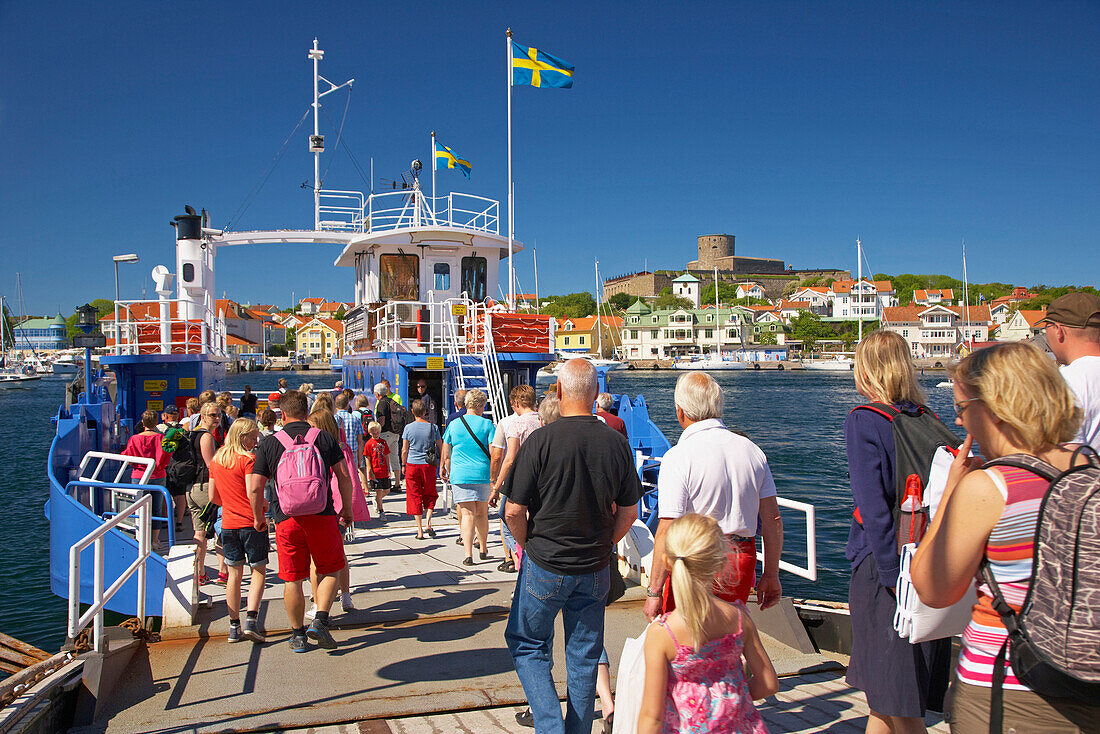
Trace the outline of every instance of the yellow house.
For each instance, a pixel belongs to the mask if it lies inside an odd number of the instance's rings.
[[[614,316],[602,316],[597,327],[596,315],[578,318],[557,318],[557,328],[555,334],[555,350],[561,352],[570,352],[587,353],[604,357],[611,357],[621,340],[622,318]]]
[[[309,357],[313,360],[324,362],[334,358],[339,358],[343,356],[343,345],[344,321],[333,319],[316,317],[296,328],[296,350],[299,355]]]

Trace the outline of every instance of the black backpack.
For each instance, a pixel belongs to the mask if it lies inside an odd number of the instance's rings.
[[[891,422],[895,448],[895,487],[896,497],[893,514],[897,537],[897,549],[900,556],[904,544],[920,542],[929,524],[929,512],[925,497],[933,462],[938,451],[944,447],[953,452],[962,442],[933,411],[923,406],[916,406],[915,412],[900,411],[892,405],[876,402],[859,406],[852,410],[866,409],[878,413]],[[857,507],[854,514],[858,522],[862,523]],[[906,504],[906,497],[913,497],[912,503]]]
[[[1100,458],[1092,448],[1083,445],[1074,452],[1070,470],[1063,472],[1033,456],[1013,455],[986,462],[985,467],[1008,466],[1027,470],[1050,482],[1038,512],[1031,581],[1019,614],[1008,605],[986,560],[980,570],[992,593],[992,603],[1009,633],[994,662],[991,698],[990,733],[1001,734],[1003,723],[1003,687],[1006,651],[1016,678],[1041,696],[1072,700],[1093,706],[1100,698]],[[1088,460],[1078,466],[1080,455]]]
[[[193,430],[186,440],[179,441],[177,449],[173,452],[169,463],[166,468],[166,485],[177,490],[184,490],[196,482],[204,482],[208,480],[208,472],[205,463],[202,459],[199,444],[200,437],[207,432],[202,430]]]
[[[390,424],[393,432],[399,436],[402,434],[405,427],[410,422],[408,411],[400,404],[391,397],[386,398],[388,410],[390,417]]]

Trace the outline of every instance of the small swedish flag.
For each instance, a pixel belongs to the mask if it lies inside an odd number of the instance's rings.
[[[524,47],[512,41],[512,85],[529,85],[537,87],[572,88],[574,67],[556,57],[532,47]]]
[[[449,148],[438,143],[435,143],[435,170],[447,168],[452,169],[458,168],[468,180],[470,177],[472,167],[469,161],[462,159]]]

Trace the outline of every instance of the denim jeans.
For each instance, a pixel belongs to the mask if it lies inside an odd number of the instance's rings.
[[[604,628],[604,609],[609,587],[609,570],[605,568],[594,573],[575,575],[560,575],[541,568],[525,555],[520,571],[505,633],[505,638],[534,718],[536,731],[540,734],[578,734],[591,732],[598,662],[603,648]],[[552,643],[555,619],[560,611],[563,615],[566,658],[568,700],[564,723],[552,675]]]
[[[508,501],[506,497],[500,496],[499,508],[496,514],[501,521],[502,525],[501,533],[503,542],[511,553],[516,554],[517,545],[509,527],[505,519],[505,509]]]

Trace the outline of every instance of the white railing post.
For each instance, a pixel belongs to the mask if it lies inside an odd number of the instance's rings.
[[[814,505],[793,500],[777,497],[777,504],[781,507],[802,511],[806,516],[807,567],[803,568],[780,559],[779,564],[780,569],[804,577],[811,581],[817,581],[816,526],[816,514]]]
[[[103,589],[105,560],[104,555],[105,536],[101,535],[96,538],[94,548],[94,572],[93,576],[95,607],[96,611],[93,626],[93,644],[95,652],[102,652],[103,621],[103,608],[104,600]]]

